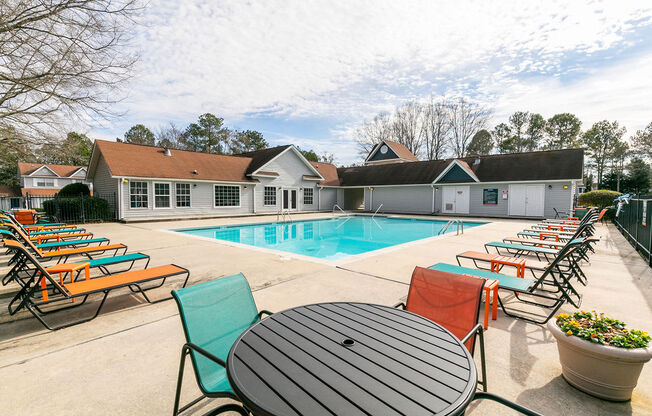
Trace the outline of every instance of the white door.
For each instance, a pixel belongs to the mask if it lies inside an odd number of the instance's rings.
[[[517,185],[509,185],[509,215],[514,216],[543,217],[544,211],[545,185],[541,184],[526,185],[521,184]]]
[[[283,194],[283,201],[282,206],[284,210],[297,210],[297,193],[298,193],[296,189],[283,189],[282,196]]]
[[[456,213],[467,214],[469,213],[470,199],[470,186],[444,186],[442,189],[442,213]]]
[[[536,184],[538,185],[527,185],[526,194],[526,216],[533,217],[544,217],[544,205],[545,189],[545,185],[541,184],[542,185]]]
[[[509,185],[509,192],[508,196],[509,200],[508,207],[509,205],[509,215],[514,216],[526,216],[526,185]]]

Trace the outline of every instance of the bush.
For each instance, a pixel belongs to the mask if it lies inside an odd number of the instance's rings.
[[[86,196],[90,196],[90,192],[89,188],[86,184],[82,183],[73,183],[63,187],[58,193],[59,197],[78,197],[81,195]]]
[[[587,206],[593,206],[602,209],[613,205],[613,200],[622,195],[621,193],[615,191],[605,190],[597,190],[583,193],[579,195],[578,202],[580,205]]]
[[[67,197],[63,198],[59,197],[51,200],[47,200],[43,202],[43,207],[47,215],[60,221],[67,222],[92,221],[97,221],[112,220],[113,216],[109,204],[106,200],[95,197],[86,196],[77,198]]]

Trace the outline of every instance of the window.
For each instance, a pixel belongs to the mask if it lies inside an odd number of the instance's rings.
[[[154,208],[170,208],[170,183],[154,183]]]
[[[186,183],[176,183],[176,207],[191,207],[191,185]]]
[[[215,185],[214,189],[215,195],[215,207],[240,207],[240,186]]]
[[[36,179],[36,186],[39,187],[54,187],[54,180],[52,179]]]
[[[264,205],[267,206],[275,206],[276,204],[276,187],[266,187],[268,186],[264,187]]]
[[[148,208],[148,182],[137,182],[130,182],[130,208]]]
[[[312,205],[313,203],[313,189],[311,188],[304,188],[303,201],[304,205]]]

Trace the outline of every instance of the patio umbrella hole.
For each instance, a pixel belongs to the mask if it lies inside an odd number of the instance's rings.
[[[346,347],[350,347],[354,345],[355,343],[355,341],[347,338],[342,341],[341,344]]]

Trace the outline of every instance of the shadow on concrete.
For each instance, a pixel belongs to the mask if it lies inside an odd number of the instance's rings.
[[[624,402],[612,402],[599,399],[582,392],[569,384],[559,375],[543,386],[539,388],[526,390],[519,394],[516,401],[541,412],[545,411],[546,415],[561,415],[572,414],[573,409],[582,409],[585,414],[608,415],[629,415],[633,414],[630,401]]]

